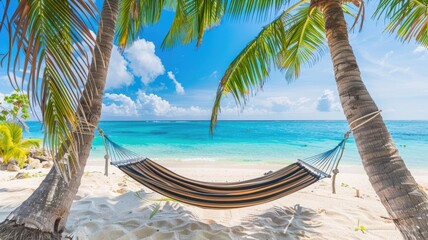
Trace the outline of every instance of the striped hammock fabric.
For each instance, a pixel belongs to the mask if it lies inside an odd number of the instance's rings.
[[[218,209],[226,209],[248,207],[269,202],[293,193],[306,187],[318,181],[323,178],[330,177],[330,174],[337,165],[343,153],[346,139],[342,140],[336,147],[328,151],[303,160],[299,160],[292,164],[278,170],[257,178],[238,182],[206,182],[190,179],[175,173],[147,158],[140,157],[135,153],[115,143],[109,137],[104,136],[106,147],[111,163],[135,180],[154,191],[165,196],[178,201],[203,208]]]

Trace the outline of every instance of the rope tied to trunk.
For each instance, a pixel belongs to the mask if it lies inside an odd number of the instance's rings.
[[[369,122],[378,116],[383,111],[381,110],[377,110],[377,111],[367,114],[361,117],[354,120],[350,123],[349,124],[350,128],[349,132],[352,132]],[[365,118],[366,120],[359,124],[354,127],[352,127],[353,125],[359,121],[364,120]],[[369,119],[366,119],[367,118]]]
[[[377,111],[370,113],[356,119],[349,123],[349,125],[350,129],[345,133],[344,138],[344,142],[342,146],[341,145],[341,150],[340,155],[332,172],[333,173],[332,180],[332,193],[335,194],[336,192],[335,182],[336,180],[336,176],[339,172],[338,166],[340,161],[342,158],[345,149],[346,141],[349,137],[352,132],[366,124],[376,118],[383,111],[381,110],[377,110]],[[362,122],[353,127],[354,124],[357,123],[362,120],[366,120]]]

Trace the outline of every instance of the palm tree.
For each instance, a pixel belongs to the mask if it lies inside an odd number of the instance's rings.
[[[22,84],[28,80],[28,92],[31,93],[33,107],[40,106],[45,134],[45,141],[49,146],[55,161],[55,166],[32,195],[8,216],[0,226],[0,239],[58,239],[64,228],[71,205],[78,189],[90,151],[95,129],[101,114],[102,101],[110,57],[115,37],[119,39],[121,48],[132,42],[143,26],[158,21],[163,7],[171,6],[171,2],[166,0],[137,2],[132,0],[110,0],[104,0],[95,46],[88,25],[95,21],[96,11],[92,1],[77,0],[67,1],[20,1],[9,21],[5,23],[6,16],[0,23],[0,27],[7,26],[10,38],[10,51],[8,57],[8,66],[12,71],[11,81],[18,85],[16,74],[18,70],[19,58],[24,54]],[[91,49],[93,56],[92,63],[88,64],[85,49]],[[6,0],[5,9],[5,17],[11,2]]]
[[[219,85],[211,119],[211,131],[213,131],[216,123],[222,97],[230,92],[237,104],[243,106],[250,95],[262,88],[269,74],[271,66],[284,71],[287,79],[298,78],[302,64],[313,64],[320,58],[326,43],[330,52],[340,99],[347,121],[351,123],[379,110],[363,83],[356,59],[348,38],[347,24],[343,13],[350,13],[349,8],[339,0],[301,0],[294,3],[263,29],[256,38],[249,43],[232,62],[227,69]],[[405,239],[428,239],[428,195],[421,190],[402,159],[380,115],[370,121],[353,131],[355,141],[365,169],[371,183],[379,198]],[[384,0],[379,2],[377,14],[388,16],[391,22],[386,29],[399,32],[398,36],[409,39],[416,37],[418,42],[427,44],[426,1],[406,1]],[[273,1],[231,1],[226,12],[235,15],[245,12],[249,16],[263,17],[270,9],[278,10],[285,4],[293,1]],[[349,1],[360,7],[359,16],[363,11],[361,1]]]
[[[0,123],[0,155],[3,159],[3,163],[8,163],[11,159],[17,160],[20,167],[22,167],[27,159],[27,155],[31,147],[40,147],[41,140],[37,139],[22,139],[23,133],[22,127],[15,123],[9,122]]]
[[[93,136],[93,127],[89,127],[97,124],[100,115],[103,92],[109,59],[112,47],[118,8],[118,1],[107,1],[104,4],[99,32],[95,46],[93,61],[88,75],[85,74],[85,48],[89,48],[93,42],[93,38],[82,17],[95,17],[95,11],[91,1],[21,1],[11,18],[10,22],[18,22],[14,29],[10,23],[8,31],[15,29],[17,34],[9,34],[17,38],[9,40],[19,46],[28,44],[24,61],[37,62],[29,67],[30,76],[28,80],[33,83],[28,90],[33,95],[33,103],[38,102],[42,111],[45,139],[55,157],[55,167],[49,173],[35,192],[7,217],[6,221],[0,226],[0,239],[49,239],[59,238],[59,234],[63,231],[70,207],[77,192],[89,152]],[[74,164],[79,167],[72,168],[69,175],[65,174],[68,162],[60,161],[67,151],[72,157]],[[42,84],[38,84],[39,73],[37,69],[42,64],[46,65],[43,71]],[[56,44],[58,34],[64,40]],[[83,94],[79,89],[85,83]],[[40,54],[26,55],[30,53],[39,51]],[[15,56],[19,58],[19,49]],[[82,130],[90,134],[81,134]],[[9,60],[13,57],[9,52]],[[33,60],[32,56],[39,58]],[[76,15],[79,10],[81,15]]]

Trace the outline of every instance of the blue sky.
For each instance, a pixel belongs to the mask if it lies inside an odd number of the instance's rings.
[[[102,120],[208,119],[218,84],[228,65],[244,46],[257,35],[264,23],[223,20],[221,25],[206,32],[202,45],[197,49],[194,43],[163,50],[160,46],[173,17],[174,12],[164,11],[160,23],[145,29],[136,43],[121,54],[116,47],[113,51],[104,102]],[[386,119],[428,119],[428,84],[426,83],[428,50],[413,43],[402,43],[383,31],[383,22],[376,22],[368,17],[373,11],[373,2],[368,8],[364,29],[360,32],[351,33],[350,37],[365,83]],[[241,111],[235,107],[232,97],[225,98],[220,119],[344,119],[335,84],[330,56],[327,51],[321,60],[314,67],[304,67],[300,79],[288,84],[281,72],[272,72],[263,90],[250,99],[245,109]],[[4,65],[0,70],[0,97],[12,91],[6,76],[7,70]],[[0,41],[2,53],[7,43],[6,34],[2,33]]]

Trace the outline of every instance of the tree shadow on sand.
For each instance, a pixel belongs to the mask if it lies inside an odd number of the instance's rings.
[[[242,220],[242,222],[233,226],[226,226],[213,220],[202,220],[190,211],[188,206],[174,202],[163,202],[155,215],[150,219],[151,214],[159,203],[153,202],[141,202],[136,198],[134,193],[130,192],[112,199],[102,198],[84,198],[74,203],[67,227],[67,238],[80,239],[185,239],[303,239],[321,236],[316,230],[320,225],[316,211],[297,205],[293,207],[273,207],[260,214],[253,214]],[[150,199],[147,193],[143,196]]]

